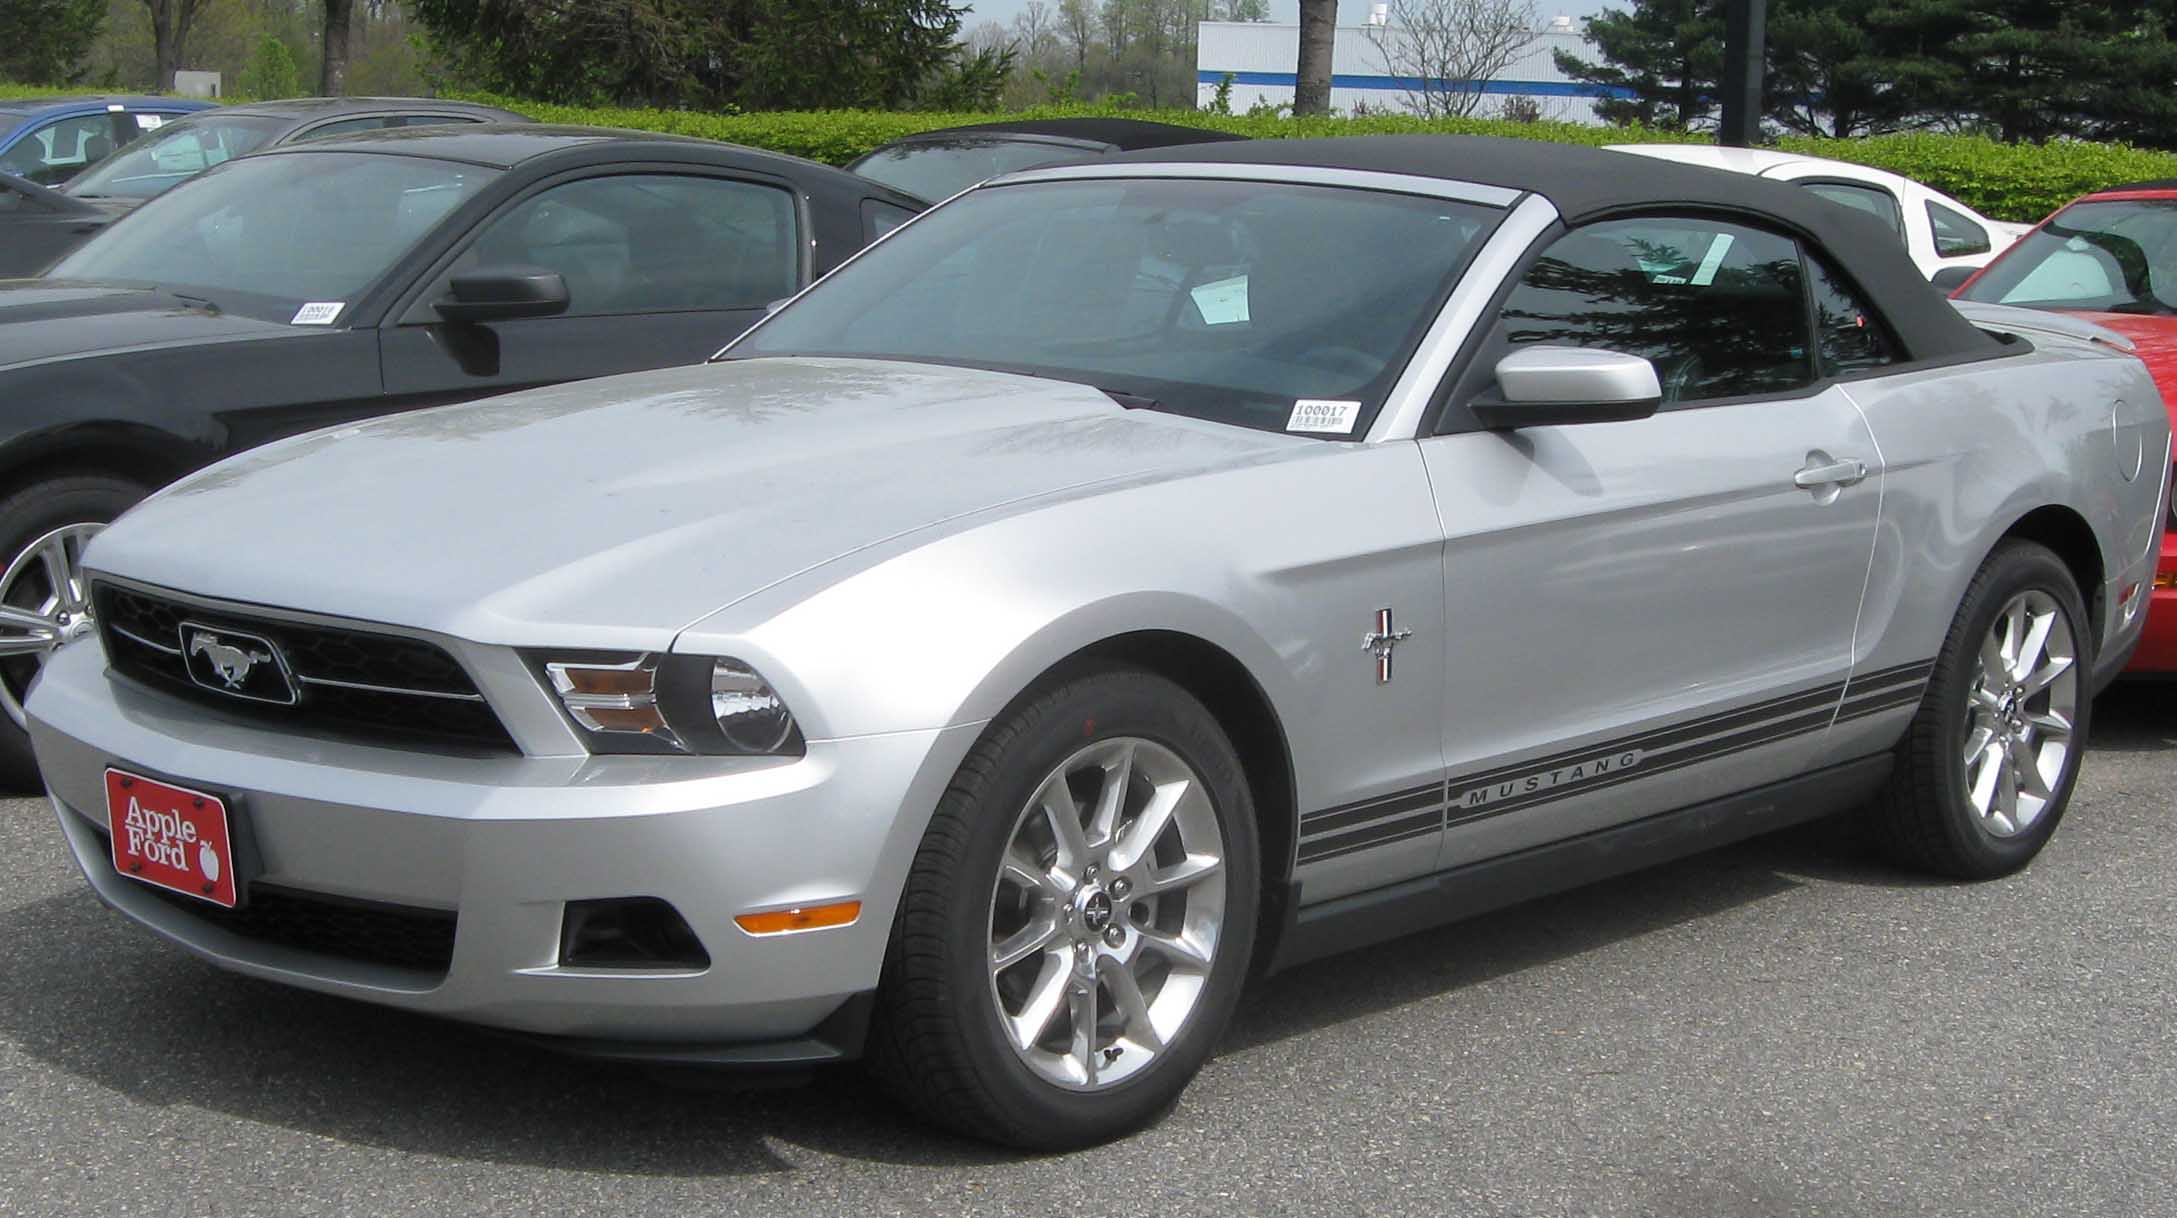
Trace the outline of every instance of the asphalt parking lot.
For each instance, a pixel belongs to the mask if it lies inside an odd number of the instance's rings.
[[[2138,686],[2105,698],[2079,795],[2052,846],[2024,876],[1982,887],[1929,884],[1866,862],[1818,832],[1765,840],[1296,971],[1256,985],[1222,1051],[1160,1127],[1091,1154],[1023,1159],[914,1128],[851,1074],[787,1092],[664,1088],[645,1076],[558,1060],[457,1028],[226,976],[164,947],[100,907],[81,885],[40,802],[0,801],[0,1214],[258,1214],[1129,1214],[1784,1215],[2148,1215],[2177,1213],[2177,833],[2177,692]]]

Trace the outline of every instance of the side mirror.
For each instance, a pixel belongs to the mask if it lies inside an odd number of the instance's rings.
[[[1653,365],[1645,358],[1601,349],[1538,346],[1522,348],[1496,364],[1497,391],[1473,402],[1470,408],[1478,420],[1491,429],[1631,420],[1652,416],[1661,402],[1661,388]]]
[[[559,273],[532,267],[493,267],[454,276],[450,282],[450,294],[432,303],[443,320],[455,322],[480,322],[551,316],[565,312],[571,301],[564,279]]]
[[[775,299],[766,303],[763,308],[764,316],[768,317],[776,313],[786,305],[793,297],[789,296]]]
[[[1977,273],[1978,268],[1964,267],[1945,267],[1935,272],[1931,279],[1932,286],[1946,295],[1961,287]]]

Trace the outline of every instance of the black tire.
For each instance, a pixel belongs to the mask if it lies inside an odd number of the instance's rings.
[[[1892,777],[1869,811],[1867,822],[1876,846],[1898,863],[1961,880],[1986,880],[2010,874],[2026,866],[2046,844],[2069,803],[2088,739],[2094,636],[2084,601],[2069,568],[2049,549],[2031,542],[2011,541],[1998,546],[1972,580],[1938,658],[1920,708],[1897,749]],[[1968,803],[1964,754],[1968,728],[1967,702],[1978,668],[1980,647],[2006,603],[2031,590],[2047,594],[2066,618],[2072,635],[2078,692],[2068,753],[2046,810],[2024,830],[2006,838],[1988,831]]]
[[[1254,807],[1238,756],[1209,711],[1176,684],[1143,671],[1112,669],[1078,675],[1031,694],[987,729],[945,792],[916,855],[895,921],[870,1044],[871,1067],[899,1101],[931,1122],[978,1139],[1043,1152],[1095,1145],[1142,1127],[1166,1112],[1211,1053],[1231,1017],[1250,964],[1260,900]],[[1226,860],[1224,925],[1198,1003],[1158,1056],[1132,1076],[1098,1091],[1069,1091],[1039,1076],[1023,1062],[1001,1029],[988,970],[993,884],[1018,819],[1044,780],[1084,746],[1121,737],[1144,738],[1168,749],[1194,769],[1215,806]]]
[[[37,482],[0,501],[0,571],[6,570],[31,544],[53,531],[74,524],[107,524],[148,494],[148,487],[117,477],[82,473]],[[42,789],[27,733],[9,714],[0,713],[0,792],[33,793]],[[0,680],[5,680],[11,694],[19,699],[38,665],[34,659],[18,658],[0,662]]]

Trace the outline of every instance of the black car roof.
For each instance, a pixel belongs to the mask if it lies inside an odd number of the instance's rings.
[[[484,123],[387,129],[311,139],[252,154],[256,157],[302,155],[336,151],[354,151],[459,161],[507,171],[539,159],[595,149],[614,149],[630,156],[644,149],[676,153],[698,152],[715,163],[786,175],[833,175],[866,195],[882,195],[918,210],[929,205],[882,184],[817,161],[721,141],[663,133],[598,127],[520,123]]]
[[[1407,175],[1494,186],[1544,196],[1568,224],[1578,225],[1614,215],[1674,208],[1741,213],[1779,224],[1814,242],[1868,296],[1876,311],[1889,321],[1915,361],[1987,354],[1997,342],[1965,320],[1921,275],[1891,231],[1866,214],[1836,204],[1798,186],[1747,175],[1596,148],[1498,137],[1431,135],[1262,140],[1115,154],[1107,163],[1195,162],[1300,166]]]
[[[103,94],[85,94],[59,97],[0,98],[0,114],[30,115],[53,109],[82,107],[88,105],[118,105],[126,107],[149,107],[179,100],[187,103],[193,100],[149,95]]]
[[[1086,117],[1033,120],[997,121],[944,128],[903,137],[894,144],[940,140],[966,135],[1015,135],[1052,137],[1109,145],[1124,151],[1246,140],[1245,136],[1221,131],[1134,119],[1103,117]]]
[[[299,98],[236,104],[203,113],[266,116],[299,120],[354,114],[359,115],[392,111],[408,112],[422,110],[447,113],[476,115],[487,120],[517,120],[522,117],[506,110],[470,102],[408,97],[338,97],[334,98]]]

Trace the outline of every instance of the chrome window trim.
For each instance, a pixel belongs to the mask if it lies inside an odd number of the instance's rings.
[[[441,647],[465,670],[525,757],[587,756],[587,750],[514,648],[482,644],[432,631],[400,625],[211,597],[121,576],[105,570],[86,569],[86,578],[211,613],[415,639]]]
[[[1508,188],[1425,176],[1311,166],[1246,163],[1155,162],[1111,164],[1090,163],[1023,170],[991,179],[982,184],[985,188],[1046,181],[1151,178],[1177,178],[1252,181],[1344,187],[1445,198],[1500,208],[1511,207],[1525,192]]]
[[[1519,272],[1527,250],[1560,219],[1555,207],[1540,195],[1529,195],[1508,215],[1469,264],[1436,319],[1417,347],[1363,439],[1370,443],[1414,439],[1452,363],[1479,327],[1485,326],[1495,296],[1508,279]]]

